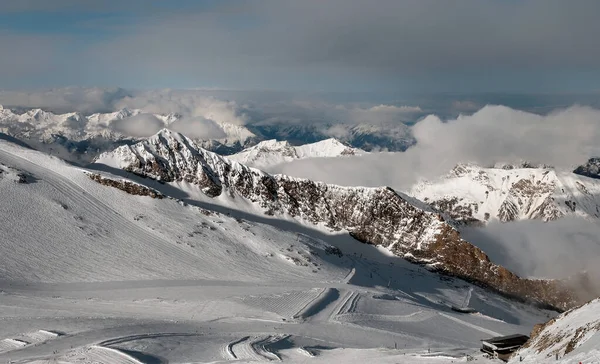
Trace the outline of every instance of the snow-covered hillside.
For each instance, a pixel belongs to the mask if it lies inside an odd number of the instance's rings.
[[[138,182],[104,171],[80,169],[44,154],[0,140],[0,220],[0,304],[0,362],[117,363],[174,363],[236,361],[332,362],[447,363],[473,356],[484,361],[478,352],[479,340],[489,336],[529,331],[534,324],[554,314],[518,303],[457,279],[444,278],[379,249],[359,243],[344,233],[312,228],[284,219],[264,216],[201,201],[188,196],[183,200],[145,196]],[[452,312],[451,305],[464,304],[468,295],[468,304],[480,313],[469,315]],[[154,184],[175,194],[173,186]]]
[[[285,141],[269,140],[261,142],[238,153],[226,157],[230,159],[251,167],[265,169],[275,165],[299,159],[325,157],[333,157],[362,154],[366,152],[359,149],[350,147],[333,138],[317,142],[293,147],[289,142]]]
[[[187,194],[199,194],[198,198],[210,203],[239,205],[241,203],[251,206],[254,212],[277,217],[290,218],[310,226],[320,226],[333,230],[345,230],[358,240],[369,244],[382,245],[395,254],[417,263],[426,264],[433,269],[487,286],[509,295],[560,308],[572,307],[578,299],[570,289],[554,281],[522,279],[504,268],[491,262],[483,251],[461,238],[452,220],[447,221],[442,215],[433,211],[424,203],[388,188],[343,187],[280,175],[273,176],[230,160],[203,149],[184,136],[165,129],[150,138],[134,145],[121,146],[112,152],[102,154],[96,161],[96,165],[106,167],[114,171],[122,170],[165,183],[176,189],[185,188]]]
[[[546,362],[571,364],[586,363],[600,363],[600,297],[580,307],[567,312],[545,324],[536,327],[529,342],[512,358],[511,363],[542,363]]]
[[[553,313],[516,302],[455,278],[443,277],[392,255],[384,249],[358,243],[345,233],[299,224],[295,220],[258,214],[239,196],[228,201],[238,208],[227,207],[224,199],[197,200],[185,182],[163,184],[115,170],[111,172],[77,168],[58,159],[0,140],[0,280],[0,362],[43,363],[120,363],[261,362],[275,360],[292,363],[321,362],[448,363],[473,357],[486,363],[478,351],[481,339],[499,334],[528,333],[535,323],[546,321]],[[478,311],[475,315],[453,312],[450,306],[466,304]],[[157,187],[177,198],[160,198],[144,189]]]
[[[503,222],[528,219],[554,220],[568,215],[596,219],[600,217],[600,180],[590,178],[569,172],[562,172],[549,167],[515,168],[505,166],[494,168],[485,168],[473,165],[460,164],[456,166],[448,175],[433,181],[422,182],[414,186],[409,193],[438,209],[447,213],[454,219],[468,223],[478,223],[497,219]]]

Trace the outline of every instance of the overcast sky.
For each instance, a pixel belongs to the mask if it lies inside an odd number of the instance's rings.
[[[265,0],[229,1],[205,0],[141,1],[18,0],[0,2],[0,77],[3,88],[43,88],[69,86],[117,86],[139,88],[219,88],[252,90],[355,91],[471,92],[490,91],[553,92],[598,91],[600,82],[600,2],[595,0],[458,0],[454,1],[410,0],[305,0],[293,1]]]

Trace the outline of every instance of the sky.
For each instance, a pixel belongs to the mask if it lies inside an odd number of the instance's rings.
[[[175,0],[171,1],[139,0],[94,2],[73,0],[1,0],[0,5],[0,77],[3,89],[33,89],[72,86],[121,87],[143,89],[170,88],[207,88],[211,89],[358,92],[594,92],[600,91],[600,21],[600,2],[593,0],[458,0],[451,2],[428,0],[313,0],[291,1],[267,0]]]

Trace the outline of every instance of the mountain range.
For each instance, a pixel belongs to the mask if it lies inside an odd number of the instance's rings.
[[[416,263],[427,265],[430,269],[465,279],[513,297],[560,309],[572,307],[582,299],[563,282],[548,280],[532,280],[521,278],[502,267],[495,264],[477,247],[462,239],[455,220],[449,218],[422,202],[386,187],[379,188],[343,187],[280,175],[270,175],[203,149],[181,134],[165,129],[152,137],[133,145],[124,145],[111,152],[103,153],[95,160],[95,164],[129,172],[135,175],[166,183],[184,184],[198,188],[210,199],[229,200],[241,199],[250,203],[268,216],[288,216],[308,225],[320,225],[331,230],[346,230],[356,239],[365,243],[383,246],[395,254]]]
[[[39,149],[68,160],[84,164],[89,162],[100,153],[111,150],[122,144],[129,144],[141,140],[139,133],[145,133],[153,129],[157,130],[163,127],[177,128],[178,125],[193,122],[193,118],[176,113],[164,114],[148,113],[141,110],[124,108],[114,112],[85,115],[78,112],[58,114],[40,109],[16,110],[0,107],[0,132],[19,139]],[[286,141],[291,145],[302,145],[327,140],[334,137],[346,145],[365,150],[378,150],[403,151],[415,142],[407,125],[401,123],[381,125],[341,123],[289,123],[258,122],[246,125],[239,125],[223,121],[202,119],[209,125],[197,125],[193,127],[201,129],[208,128],[209,134],[219,135],[217,138],[193,138],[203,148],[225,155],[235,154],[262,141],[277,140]],[[135,118],[151,119],[132,132],[127,123],[134,124]]]
[[[225,331],[229,322],[218,323],[224,317],[250,317],[236,319],[235,330],[262,330],[251,320],[285,320],[285,331],[300,327],[314,337],[330,340],[329,325],[332,321],[359,336],[335,339],[372,346],[396,334],[390,322],[400,322],[403,338],[420,337],[418,347],[432,342],[473,347],[473,342],[490,335],[526,329],[559,311],[575,308],[595,294],[585,276],[556,280],[522,278],[490,260],[482,250],[461,236],[461,228],[467,223],[485,224],[485,213],[505,204],[505,200],[480,205],[469,215],[456,214],[457,208],[444,209],[434,198],[454,184],[457,200],[487,194],[498,200],[505,195],[518,202],[516,219],[557,218],[570,215],[595,220],[591,208],[597,180],[583,176],[558,172],[548,166],[506,165],[488,168],[462,164],[438,181],[415,186],[415,197],[386,187],[345,187],[282,175],[272,175],[202,148],[199,143],[167,128],[157,134],[100,154],[87,168],[72,166],[58,159],[7,141],[0,141],[0,186],[4,199],[0,213],[6,224],[2,227],[0,295],[12,314],[35,315],[45,328],[55,327],[53,321],[41,318],[41,308],[71,306],[63,315],[89,315],[90,310],[104,312],[118,296],[120,311],[143,317],[148,294],[169,295],[174,299],[151,301],[147,317],[155,317],[157,310],[192,324],[196,315]],[[110,343],[147,340],[138,333],[166,329],[162,320],[157,326],[130,324],[92,346],[74,352],[57,337],[74,329],[68,324],[59,332],[27,333],[0,339],[0,359],[36,357],[33,337],[44,336],[48,347],[64,353],[56,359],[99,357],[98,361],[119,362],[138,350],[172,356],[152,345],[118,346]],[[531,362],[556,352],[562,355],[589,355],[595,332],[594,302],[566,314],[581,318],[576,327],[561,325],[563,315],[541,327],[521,354]],[[302,148],[272,141],[237,157],[251,162],[337,155],[341,158],[355,150],[332,140]],[[273,334],[267,338],[231,338],[222,354],[232,359],[296,355],[267,344],[260,350],[262,340],[280,344],[285,338]],[[527,206],[554,198],[552,214],[534,215]],[[450,309],[467,305],[481,313],[466,316]],[[199,284],[211,303],[199,302],[192,288]],[[458,326],[467,328],[463,342],[452,341]],[[238,284],[249,289],[249,296],[231,291]],[[222,300],[226,297],[241,295],[242,305]],[[409,353],[414,362],[431,363],[418,354]],[[563,188],[571,188],[569,199],[559,200]],[[326,286],[315,296],[309,284]],[[188,333],[186,328],[176,324],[171,330]],[[250,341],[250,350],[237,345],[246,340]],[[280,292],[263,300],[262,292]],[[89,341],[75,332],[77,343]],[[575,210],[565,203],[575,197]],[[3,318],[8,327],[15,327],[10,318]],[[159,332],[160,346],[164,346],[164,335]],[[311,355],[327,355],[316,349]],[[493,218],[502,221],[499,211]],[[429,323],[437,327],[433,335]],[[38,297],[29,302],[28,294]],[[368,341],[362,330],[370,332]],[[31,302],[41,302],[39,309]]]

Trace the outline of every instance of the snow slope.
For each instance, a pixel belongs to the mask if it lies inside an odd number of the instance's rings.
[[[275,165],[299,159],[323,157],[333,157],[362,154],[366,152],[359,149],[350,147],[342,143],[335,139],[331,138],[317,142],[293,147],[289,142],[285,141],[269,140],[261,142],[238,153],[226,157],[245,165],[261,169],[267,169]]]
[[[416,184],[409,193],[428,203],[435,208],[448,213],[452,218],[468,223],[498,220],[503,222],[527,219],[553,220],[566,216],[576,216],[592,219],[600,218],[600,181],[569,172],[558,171],[552,168],[485,168],[473,165],[462,164],[455,167],[448,175],[433,181],[426,181]]]
[[[479,340],[493,334],[526,333],[534,324],[545,321],[552,313],[515,302],[457,279],[442,277],[372,246],[360,244],[343,232],[328,232],[303,225],[289,219],[260,215],[211,204],[182,195],[177,199],[133,195],[90,179],[89,174],[101,174],[103,178],[122,182],[127,177],[102,171],[80,169],[44,154],[0,140],[0,196],[0,336],[0,362],[41,363],[157,363],[224,362],[234,358],[241,362],[277,360],[293,363],[330,362],[447,363],[466,360],[470,354],[482,362],[487,361],[478,354]],[[469,305],[480,313],[469,315],[453,312],[450,307],[463,302],[470,293]],[[172,188],[155,182],[165,190]]]
[[[510,362],[520,362],[520,356],[524,363],[558,362],[563,363],[595,363],[600,362],[600,299],[595,299],[589,303],[565,313],[544,325],[535,328],[533,336],[524,348],[519,351]],[[558,356],[559,361],[555,361]]]

